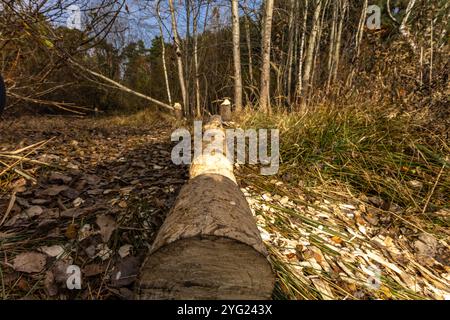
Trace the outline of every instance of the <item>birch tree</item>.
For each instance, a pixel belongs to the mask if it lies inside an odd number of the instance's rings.
[[[189,108],[185,82],[183,65],[181,48],[180,43],[180,39],[178,34],[176,17],[175,14],[175,10],[173,0],[169,0],[169,7],[171,15],[172,29],[174,44],[176,50],[177,62],[179,81],[183,102],[184,111],[186,116],[189,112]]]
[[[302,34],[301,38],[300,45],[298,60],[298,65],[297,84],[296,95],[298,99],[302,94],[303,90],[303,71],[304,53],[304,49],[306,40],[306,36],[307,18],[308,12],[309,0],[305,0],[304,8],[303,21],[302,30]]]
[[[271,113],[270,102],[270,60],[271,40],[271,36],[272,22],[273,12],[274,0],[266,0],[265,5],[265,12],[263,25],[262,32],[262,63],[261,74],[260,97],[260,107],[261,111]]]
[[[316,39],[319,31],[320,16],[322,5],[323,0],[316,0],[316,6],[314,12],[311,32],[308,41],[308,45],[306,53],[305,62],[305,66],[303,78],[303,90],[302,97],[306,98],[309,88],[311,79],[314,50],[315,50]],[[303,104],[306,103],[303,98]]]
[[[201,116],[200,85],[199,73],[198,52],[198,19],[200,12],[201,5],[201,1],[200,1],[196,10],[194,13],[193,24],[193,41],[194,59],[195,85],[196,107],[196,114],[199,118]]]
[[[169,80],[167,70],[165,54],[165,44],[163,30],[162,25],[162,21],[160,13],[160,2],[159,0],[156,7],[158,23],[160,33],[162,52],[161,51],[162,57],[162,61],[163,71],[165,79],[166,88],[168,99],[169,105],[172,105],[171,90],[170,92]]]
[[[238,0],[232,0],[232,27],[233,51],[234,73],[234,90],[235,110],[239,113],[242,109],[242,80],[241,71],[240,48],[240,32],[239,19]]]

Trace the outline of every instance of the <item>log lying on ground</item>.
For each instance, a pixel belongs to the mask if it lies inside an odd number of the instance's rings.
[[[137,287],[137,295],[139,299],[270,299],[274,285],[274,276],[267,258],[267,254],[246,199],[236,183],[232,172],[233,167],[220,152],[212,156],[195,158],[190,171],[190,179],[180,192],[173,208],[169,213],[158,234],[147,258],[141,270]],[[214,118],[206,127],[221,130],[220,120]]]

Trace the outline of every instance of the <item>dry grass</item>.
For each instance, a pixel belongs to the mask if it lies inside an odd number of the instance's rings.
[[[392,234],[406,228],[411,230],[411,244],[419,233],[431,234],[445,244],[448,234],[449,221],[448,216],[437,214],[439,210],[447,210],[450,206],[448,197],[450,193],[449,142],[445,136],[439,135],[427,128],[427,111],[399,114],[385,108],[366,106],[351,106],[343,107],[317,106],[305,113],[275,114],[269,117],[263,114],[251,112],[243,115],[241,122],[243,127],[280,129],[280,169],[277,175],[269,179],[253,174],[251,169],[245,169],[239,174],[240,179],[253,188],[256,195],[279,195],[289,197],[293,203],[293,208],[274,207],[270,202],[260,200],[265,210],[256,209],[256,214],[264,218],[263,223],[276,240],[270,244],[272,264],[278,275],[278,284],[274,297],[284,299],[321,299],[327,296],[307,279],[315,276],[332,292],[334,298],[355,298],[345,285],[340,285],[326,272],[309,271],[298,273],[281,252],[285,252],[273,244],[281,239],[285,240],[284,245],[297,238],[299,229],[308,233],[324,233],[323,229],[317,230],[316,214],[328,215],[333,223],[320,220],[321,228],[327,228],[329,236],[333,235],[348,245],[354,245],[346,234],[348,225],[338,219],[334,220],[336,211],[335,204],[361,204],[364,208],[371,207],[369,199],[380,199],[379,211],[384,215],[389,215],[392,219],[391,225],[380,231]],[[403,281],[395,281],[395,275],[383,278],[382,288],[388,293],[367,293],[366,298],[426,299],[433,296],[399,285]],[[315,235],[313,241],[307,239],[331,261],[340,260],[340,252],[329,252],[329,238]],[[361,240],[358,245],[369,253],[374,247],[369,238],[367,244]],[[411,275],[435,272],[425,271],[416,263],[416,271],[403,270]],[[414,251],[410,251],[396,244],[414,264]],[[360,265],[353,261],[346,266],[354,268]],[[280,180],[286,187],[280,187]]]

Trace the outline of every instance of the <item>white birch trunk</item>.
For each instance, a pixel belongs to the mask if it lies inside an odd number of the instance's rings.
[[[234,72],[234,95],[235,111],[240,112],[242,109],[242,81],[241,70],[240,47],[240,32],[239,19],[238,0],[232,0],[232,26],[233,50]]]

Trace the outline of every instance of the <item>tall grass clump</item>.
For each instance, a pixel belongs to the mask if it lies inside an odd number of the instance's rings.
[[[262,113],[249,112],[243,116],[242,123],[243,127],[260,128],[278,128],[280,132],[280,169],[277,175],[295,185],[317,187],[331,182],[345,185],[348,190],[364,196],[377,196],[387,203],[393,203],[409,212],[422,214],[450,206],[448,199],[450,192],[450,151],[448,137],[436,135],[430,128],[426,111],[400,114],[386,108],[368,105],[338,106],[318,105],[302,113],[277,113],[269,116]]]

